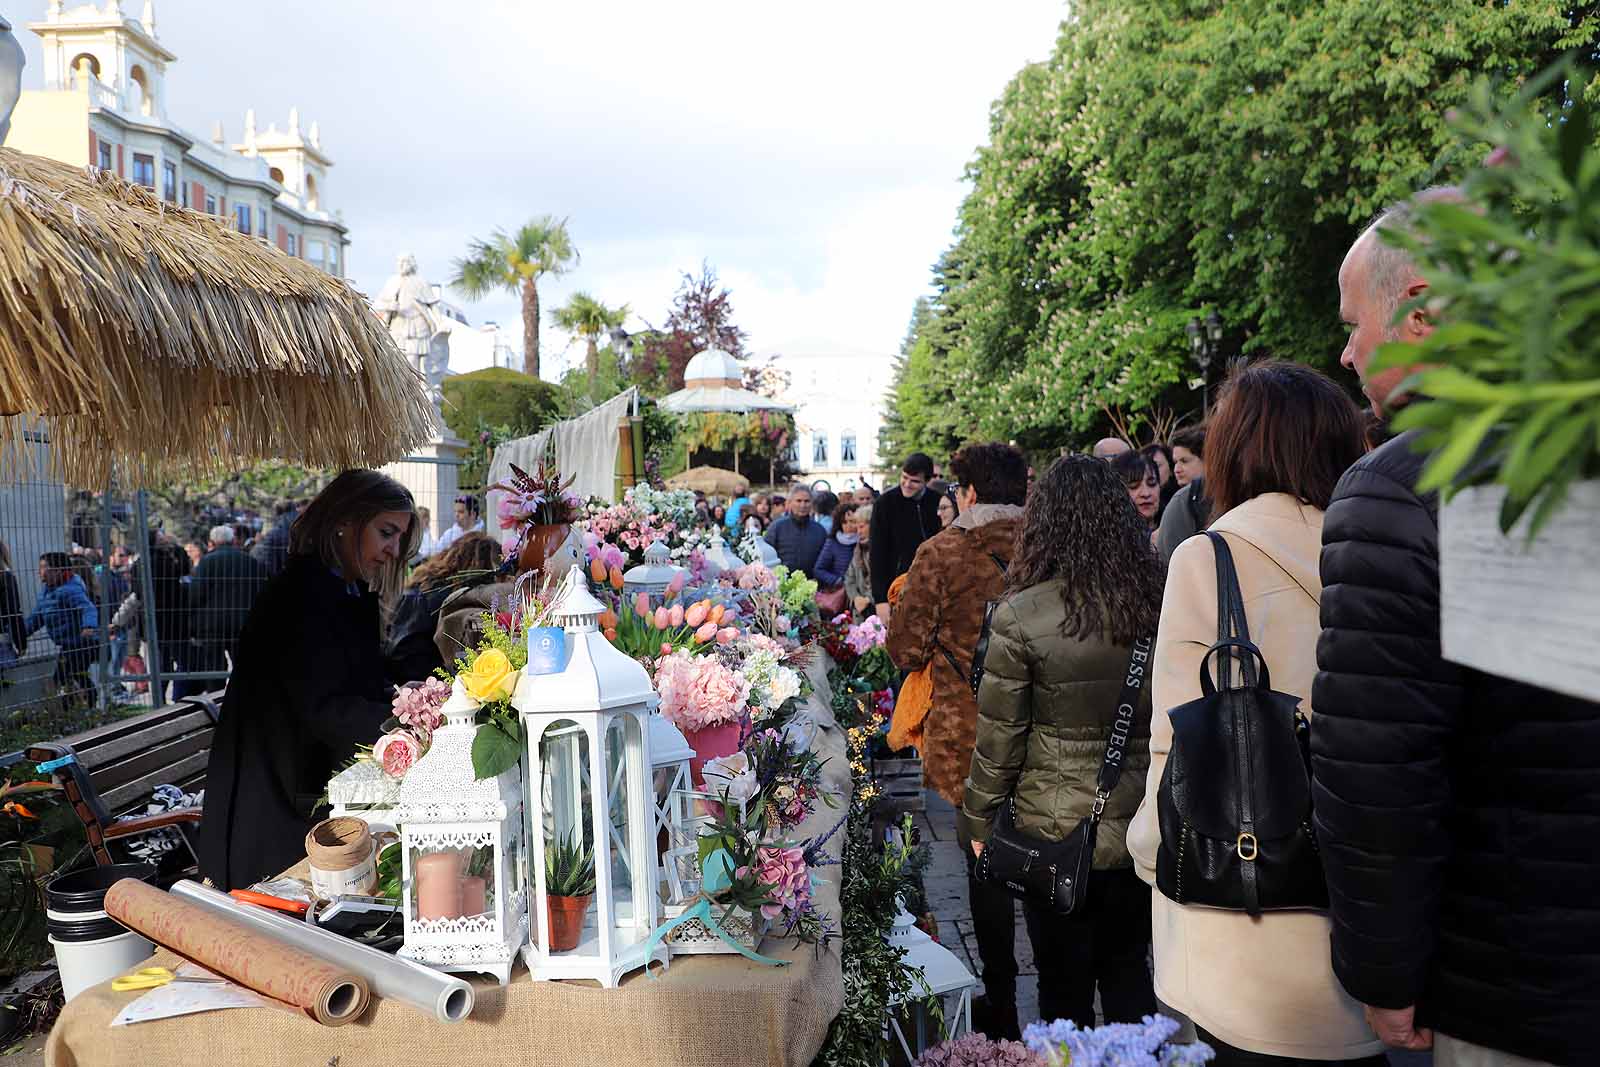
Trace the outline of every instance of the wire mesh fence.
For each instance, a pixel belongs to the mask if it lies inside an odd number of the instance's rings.
[[[287,561],[290,525],[332,473],[302,472],[146,490],[116,486],[104,492],[78,489],[46,475],[43,438],[34,434],[19,445],[34,455],[0,455],[0,754],[37,741],[59,738],[190,695],[225,688],[241,633],[259,592]],[[409,457],[386,469],[409,487],[429,517],[430,548],[455,525],[460,510],[468,527],[479,521],[475,504],[482,494],[456,489],[456,464],[451,458]]]

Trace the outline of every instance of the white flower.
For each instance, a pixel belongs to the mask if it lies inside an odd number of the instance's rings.
[[[799,695],[801,687],[798,673],[787,667],[779,666],[767,689],[766,706],[775,710],[779,708],[787,701]]]
[[[743,751],[705,761],[702,771],[708,791],[719,796],[726,790],[730,802],[747,803],[759,789],[757,777],[748,757]]]

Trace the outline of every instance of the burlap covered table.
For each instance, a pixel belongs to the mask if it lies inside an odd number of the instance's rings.
[[[610,991],[590,982],[533,982],[519,965],[505,989],[488,980],[476,980],[476,1008],[463,1024],[442,1024],[401,1003],[376,997],[360,1021],[329,1029],[304,1017],[267,1009],[228,1010],[113,1028],[110,1022],[139,992],[115,993],[107,982],[81,994],[65,1007],[45,1047],[48,1067],[212,1067],[231,1063],[262,1067],[467,1067],[507,1064],[560,1067],[623,1065],[630,1067],[719,1067],[760,1063],[804,1067],[812,1061],[844,999],[838,940],[823,948],[768,937],[763,953],[790,962],[784,967],[762,966],[733,955],[674,957],[667,972],[655,979],[636,970]],[[821,682],[810,711],[821,724],[814,747],[827,759],[823,778],[841,794],[840,807],[822,806],[798,832],[803,838],[827,833],[844,814],[849,771],[841,732],[831,724],[824,671],[816,667],[807,672]],[[839,922],[839,866],[824,867],[815,900],[822,911]],[[837,859],[842,833],[828,840],[828,853]],[[171,955],[159,951],[155,963],[172,963]]]

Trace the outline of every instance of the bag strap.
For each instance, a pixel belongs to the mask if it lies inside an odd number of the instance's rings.
[[[1120,779],[1125,761],[1125,756],[1153,648],[1153,636],[1148,635],[1137,638],[1131,649],[1115,719],[1107,740],[1105,750],[1097,777],[1095,798],[1090,817],[1092,822],[1097,824],[1111,795]]]
[[[1218,599],[1218,645],[1228,645],[1236,642],[1251,643],[1248,624],[1237,574],[1231,551],[1225,539],[1218,533],[1208,530],[1203,533],[1212,543],[1216,564]],[[1224,690],[1232,688],[1233,653],[1225,653],[1218,657],[1218,688]],[[1254,658],[1241,655],[1241,670],[1244,686],[1253,687],[1257,684]]]

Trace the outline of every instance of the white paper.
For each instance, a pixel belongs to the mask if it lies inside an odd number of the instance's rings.
[[[267,999],[252,991],[221,978],[195,964],[186,962],[175,969],[178,977],[199,977],[216,979],[216,982],[173,982],[154,988],[127,1004],[111,1023],[115,1027],[215,1010],[272,1006]]]

